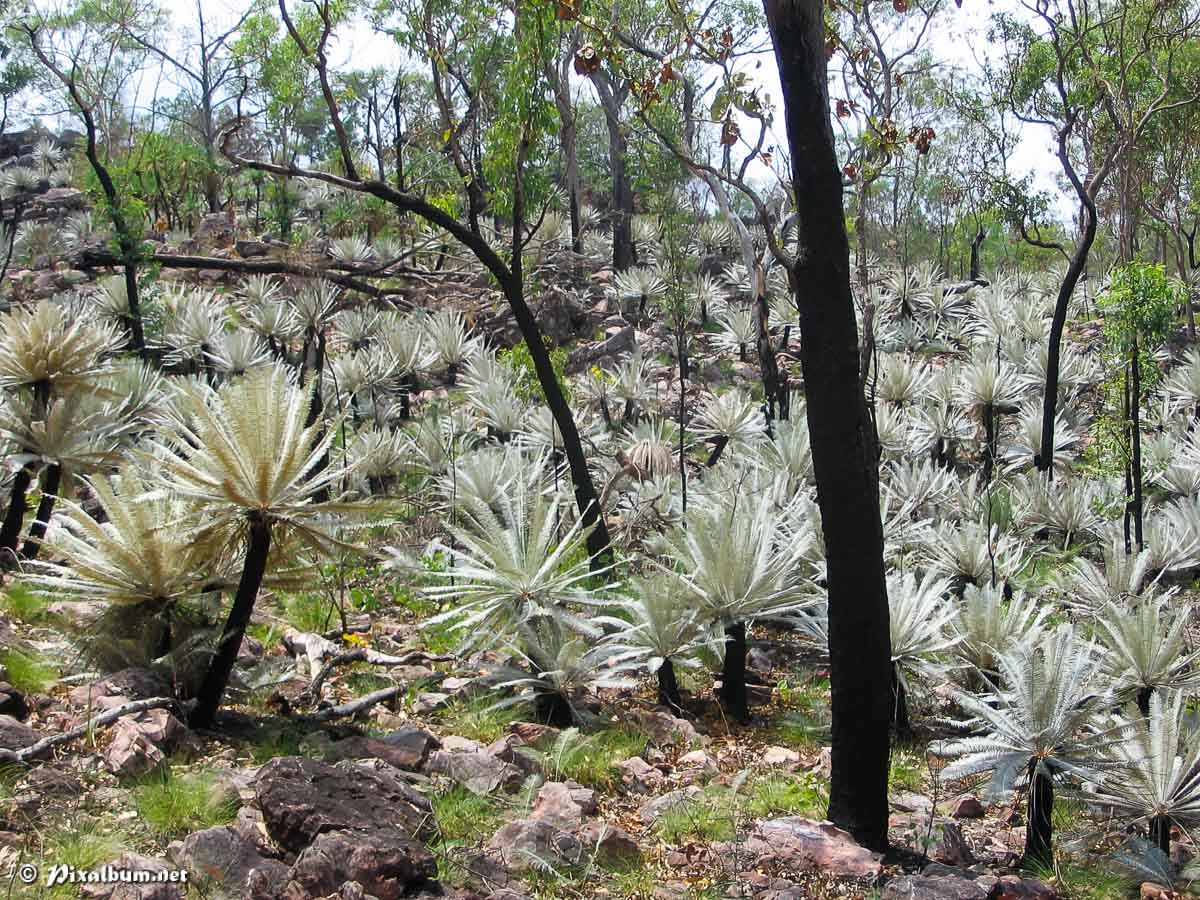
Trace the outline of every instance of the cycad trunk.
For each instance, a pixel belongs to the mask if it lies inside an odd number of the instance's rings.
[[[672,659],[666,658],[662,663],[657,673],[658,689],[658,702],[663,705],[675,710],[681,709],[682,700],[674,666]]]
[[[1053,867],[1053,850],[1052,811],[1054,799],[1053,781],[1050,777],[1037,769],[1035,765],[1031,765],[1027,815],[1028,822],[1024,852],[1025,865],[1034,864],[1048,868]]]
[[[1169,858],[1170,852],[1171,818],[1164,815],[1158,815],[1150,819],[1149,826],[1150,841]]]
[[[27,498],[28,489],[32,481],[33,469],[27,464],[15,474],[12,485],[9,504],[3,523],[0,527],[0,565],[10,567],[16,560],[16,552],[21,530],[28,507]]]
[[[899,741],[907,741],[913,736],[907,697],[907,690],[898,670],[893,665],[892,686],[892,725],[894,733]]]
[[[736,622],[726,626],[725,631],[726,639],[721,694],[721,698],[727,714],[731,718],[741,722],[748,721],[748,708],[746,682],[746,657],[747,647],[746,626],[745,622]]]
[[[21,553],[22,558],[28,560],[37,559],[57,497],[61,482],[62,469],[60,463],[53,463],[46,468],[42,486],[42,494],[37,511]]]
[[[209,728],[213,723],[239,651],[266,569],[271,541],[271,526],[269,520],[259,514],[251,517],[249,539],[243,569],[231,611],[223,630],[219,643],[197,696],[197,703],[189,718],[189,724],[194,728]]]

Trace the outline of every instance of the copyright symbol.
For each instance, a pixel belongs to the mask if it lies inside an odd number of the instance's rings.
[[[36,866],[32,864],[27,863],[20,866],[17,872],[17,876],[22,883],[27,884],[32,884],[37,880],[38,874],[38,870]]]

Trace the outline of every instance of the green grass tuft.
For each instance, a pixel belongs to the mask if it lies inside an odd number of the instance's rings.
[[[688,802],[679,804],[665,811],[654,823],[654,828],[661,839],[671,844],[677,844],[689,840],[722,841],[732,839],[736,829],[736,808],[728,792],[708,792]]]
[[[807,772],[794,775],[774,773],[753,782],[747,794],[745,810],[757,818],[762,818],[781,815],[801,815],[811,818],[823,819],[828,805],[828,787],[816,773]]]
[[[495,708],[495,700],[488,695],[466,700],[453,700],[437,711],[436,716],[445,733],[457,735],[489,744],[501,737],[509,724],[520,720],[522,714],[514,708]]]
[[[52,683],[58,679],[60,673],[52,664],[32,654],[28,654],[15,649],[10,649],[0,654],[0,663],[7,671],[7,681],[24,694],[44,693]]]
[[[48,598],[34,593],[24,586],[18,583],[11,584],[4,594],[0,596],[0,608],[12,619],[28,624],[40,622],[46,617],[46,612],[50,602]]]
[[[490,837],[507,819],[506,811],[496,799],[490,796],[479,796],[461,786],[455,786],[450,789],[430,796],[438,829],[443,841],[458,844],[472,844]]]
[[[165,774],[147,780],[134,789],[133,799],[140,818],[157,838],[168,840],[179,838],[191,832],[230,823],[234,819],[239,804],[236,799],[223,795],[217,789],[215,778],[212,774],[181,775]]]
[[[618,781],[616,764],[631,757],[641,755],[649,744],[645,733],[626,728],[611,728],[596,733],[584,734],[575,729],[566,730],[543,755],[543,764],[550,780],[569,780],[601,790],[614,789]]]
[[[892,753],[889,770],[889,790],[919,791],[922,787],[925,770],[923,760],[919,754],[908,750],[895,749]]]
[[[339,626],[340,622],[337,610],[327,595],[313,592],[284,595],[281,600],[282,616],[298,630],[311,633],[322,633]]]
[[[1031,874],[1058,888],[1059,894],[1068,900],[1126,900],[1137,893],[1138,881],[1123,873],[1106,867],[1098,860],[1078,861],[1058,852],[1054,867],[1034,866],[1030,867]]]

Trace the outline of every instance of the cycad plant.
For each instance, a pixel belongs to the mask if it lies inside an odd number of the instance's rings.
[[[703,640],[699,612],[693,605],[690,591],[674,573],[660,572],[639,580],[634,585],[635,597],[614,599],[607,607],[617,615],[598,617],[596,621],[614,630],[606,645],[621,660],[630,660],[647,666],[651,674],[657,677],[659,703],[677,710],[681,709],[682,701],[675,666],[693,667],[701,664],[691,653]]]
[[[1151,843],[1169,857],[1171,825],[1176,823],[1185,827],[1200,824],[1200,744],[1193,728],[1189,728],[1186,696],[1179,692],[1157,692],[1150,700],[1143,719],[1113,723],[1123,731],[1123,739],[1111,746],[1112,769],[1086,797],[1087,801],[1101,806],[1136,825],[1146,824]]]
[[[154,454],[152,464],[162,469],[164,486],[194,504],[195,511],[188,521],[191,539],[210,548],[214,558],[243,551],[242,571],[228,619],[191,716],[193,727],[209,727],[215,717],[271,558],[271,547],[294,552],[296,545],[321,555],[339,546],[329,527],[340,516],[359,509],[349,504],[314,501],[348,474],[344,468],[329,466],[317,471],[337,431],[320,422],[308,423],[312,395],[294,382],[280,366],[262,367],[208,395],[191,394],[190,425],[180,424]]]
[[[1111,766],[1105,754],[1116,738],[1115,729],[1099,726],[1097,714],[1113,700],[1098,666],[1093,645],[1080,642],[1072,627],[1065,626],[1041,636],[1037,641],[1018,642],[997,657],[1003,687],[996,687],[994,697],[960,692],[956,699],[970,718],[961,724],[977,732],[975,736],[939,743],[933,752],[958,759],[941,771],[940,779],[948,781],[990,772],[989,796],[1007,795],[1020,785],[1026,790],[1027,826],[1024,854],[1026,863],[1053,866],[1052,812],[1055,780],[1068,776],[1095,781],[1100,771]]]
[[[959,639],[953,651],[961,660],[994,684],[999,682],[998,658],[1021,641],[1035,637],[1049,611],[1039,605],[1035,597],[1026,595],[1022,592],[1014,592],[1011,600],[1005,600],[1003,587],[986,584],[982,586],[968,585],[950,627]]]
[[[705,621],[723,629],[726,636],[721,696],[730,715],[742,721],[748,717],[745,673],[748,623],[759,618],[783,618],[812,604],[815,599],[804,576],[803,555],[809,545],[793,538],[786,526],[786,517],[777,510],[770,493],[764,492],[758,497],[725,493],[705,495],[689,510],[686,528],[676,529],[666,537],[672,556],[682,568],[679,576],[690,590]]]
[[[945,670],[943,656],[953,649],[959,640],[949,628],[955,614],[953,606],[945,600],[950,591],[950,579],[925,576],[918,579],[913,573],[892,573],[888,579],[888,593],[893,675],[893,726],[899,736],[911,735],[908,699],[911,675],[926,678],[940,677]]]
[[[1189,650],[1187,628],[1192,611],[1186,606],[1173,608],[1153,598],[1146,598],[1132,610],[1113,604],[1101,609],[1095,621],[1096,632],[1105,648],[1104,669],[1113,681],[1113,691],[1123,700],[1132,694],[1143,716],[1149,715],[1151,696],[1164,690],[1185,690],[1200,683],[1200,673],[1195,669],[1200,652]]]

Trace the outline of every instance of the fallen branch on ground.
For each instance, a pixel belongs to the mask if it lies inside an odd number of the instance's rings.
[[[373,665],[388,667],[395,666],[410,665],[420,662],[440,662],[453,661],[454,657],[443,655],[432,655],[424,651],[415,651],[399,656],[393,656],[365,648],[359,648],[333,656],[324,664],[303,694],[311,702],[318,697],[321,686],[331,673],[339,666],[355,662],[366,662]]]
[[[0,762],[25,764],[57,746],[64,744],[83,736],[96,729],[110,724],[125,716],[137,714],[149,710],[163,708],[181,709],[180,702],[171,698],[160,697],[130,702],[106,711],[88,720],[85,724],[56,735],[48,736],[25,748],[15,751],[4,749],[0,751]]]

